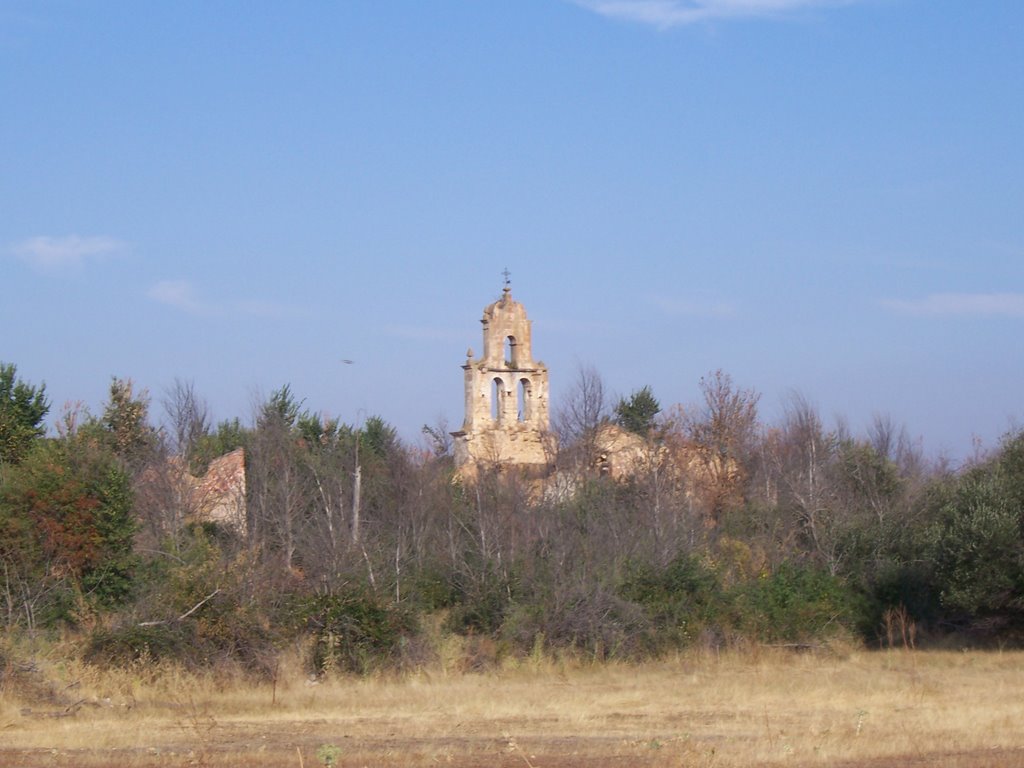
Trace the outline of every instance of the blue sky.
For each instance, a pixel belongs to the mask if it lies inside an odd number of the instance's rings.
[[[625,394],[648,383],[664,405],[696,401],[700,377],[719,367],[762,394],[762,415],[771,421],[794,389],[859,432],[879,412],[905,425],[931,455],[967,456],[975,436],[989,446],[1024,416],[1024,3],[1008,0],[570,0],[247,3],[9,2],[0,5],[0,356],[33,383],[44,381],[57,409],[68,399],[99,407],[112,375],[132,378],[158,401],[176,378],[193,381],[218,418],[249,416],[253,401],[286,383],[312,408],[351,422],[378,412],[414,441],[423,423],[462,422],[461,366],[467,346],[479,349],[481,309],[500,294],[503,268],[534,321],[534,354],[549,365],[556,402],[584,363],[598,369],[611,393]]]

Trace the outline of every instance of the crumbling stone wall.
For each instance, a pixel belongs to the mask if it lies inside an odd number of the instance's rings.
[[[198,519],[219,523],[228,527],[241,534],[246,533],[246,478],[244,449],[239,448],[213,460],[204,476],[200,478],[190,478],[190,490]]]

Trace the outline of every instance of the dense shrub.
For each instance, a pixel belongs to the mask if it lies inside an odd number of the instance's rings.
[[[637,567],[623,583],[620,594],[643,607],[651,623],[651,639],[654,647],[662,649],[687,646],[695,642],[714,643],[744,640],[798,643],[816,641],[838,632],[851,630],[860,617],[858,597],[840,579],[812,566],[784,562],[773,571],[749,575],[741,579],[732,573],[727,587],[719,570],[695,556],[682,554],[660,570],[648,564]]]
[[[417,627],[414,616],[401,607],[386,603],[367,591],[355,589],[349,591],[315,595],[299,598],[294,606],[295,618],[314,638],[315,642],[311,663],[315,673],[323,673],[333,670],[362,673],[396,660],[404,644],[416,634]]]
[[[122,619],[92,633],[89,656],[96,663],[122,664],[146,658],[177,662],[188,668],[212,668],[222,665],[261,677],[271,676],[277,647],[284,638],[288,626],[274,615],[274,605],[281,586],[262,575],[244,551],[232,553],[223,546],[232,542],[213,525],[191,525],[182,529],[174,541],[166,541],[163,549],[149,551],[136,570],[136,602],[131,612],[125,612]]]
[[[772,572],[738,585],[732,597],[733,630],[746,638],[772,642],[811,642],[854,628],[860,615],[857,596],[841,579],[813,566],[784,562]]]
[[[725,605],[725,595],[716,572],[694,555],[681,554],[662,568],[642,563],[633,567],[620,589],[620,594],[643,608],[650,622],[655,645],[663,647],[678,647],[688,645],[707,632],[715,632]]]
[[[100,665],[125,666],[133,663],[154,661],[175,663],[191,670],[232,668],[263,679],[272,677],[276,652],[269,632],[258,623],[248,619],[245,611],[215,610],[206,615],[154,624],[122,623],[108,629],[98,629],[92,633],[84,655],[87,661]]]
[[[419,609],[427,612],[452,607],[458,603],[460,596],[459,590],[452,582],[450,575],[441,568],[433,565],[427,565],[415,575],[410,594]]]
[[[989,616],[1019,613],[1024,589],[1024,548],[1021,543],[1021,511],[1013,502],[994,472],[964,481],[943,511],[943,520],[935,533],[934,560],[939,582],[942,586],[942,604],[951,611],[963,615]]]
[[[452,603],[445,626],[447,630],[464,635],[494,634],[499,631],[512,604],[514,595],[513,586],[508,578],[504,578],[491,568],[484,568],[481,573],[473,578],[468,578],[464,575],[456,575],[452,589]]]
[[[926,630],[935,626],[941,614],[940,594],[936,585],[934,568],[930,561],[917,560],[909,562],[886,562],[881,564],[866,587],[864,616],[859,631],[869,643],[882,638],[885,617],[888,611],[902,611],[919,629]]]
[[[133,517],[130,481],[113,456],[92,440],[78,437],[64,441],[44,440],[35,443],[19,465],[8,468],[0,477],[0,560],[4,566],[0,573],[0,590],[6,595],[4,622],[9,628],[20,625],[30,629],[55,627],[58,623],[75,624],[87,613],[119,607],[129,597],[136,558],[131,548],[137,525]]]
[[[136,623],[124,623],[108,629],[99,629],[92,634],[84,655],[88,662],[105,666],[123,666],[142,661],[175,661],[194,668],[199,666],[196,656],[197,649],[194,626],[180,622],[143,626]]]
[[[510,612],[500,634],[520,653],[530,652],[536,645],[540,637],[548,647],[578,651],[598,660],[617,658],[637,658],[650,651],[649,635],[650,623],[639,606],[605,589],[580,585],[553,596],[544,602],[531,602],[515,606]]]

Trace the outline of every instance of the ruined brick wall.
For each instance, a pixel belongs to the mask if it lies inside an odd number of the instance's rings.
[[[219,523],[244,534],[246,530],[246,481],[244,449],[240,448],[213,460],[204,476],[200,478],[192,478],[191,490],[196,516],[202,520]]]

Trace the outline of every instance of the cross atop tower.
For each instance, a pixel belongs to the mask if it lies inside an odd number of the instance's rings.
[[[510,289],[510,277],[511,273],[509,271],[506,266],[502,273],[504,277],[504,286],[506,290]]]

